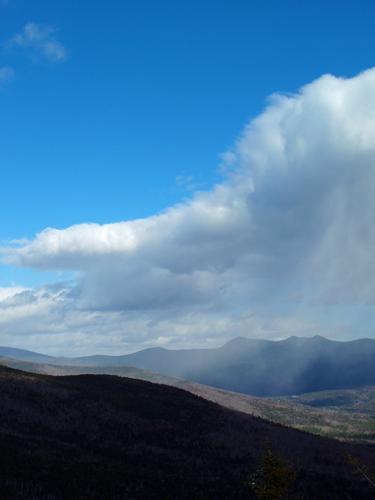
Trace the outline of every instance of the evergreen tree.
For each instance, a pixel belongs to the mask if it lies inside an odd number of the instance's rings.
[[[285,497],[290,487],[295,480],[295,474],[290,466],[281,456],[275,455],[271,448],[268,448],[262,459],[260,466],[256,472],[251,476],[250,483],[251,488],[259,500],[279,500]]]

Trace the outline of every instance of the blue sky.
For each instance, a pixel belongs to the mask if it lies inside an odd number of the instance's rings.
[[[56,37],[67,48],[67,58],[64,62],[32,61],[26,51],[2,49],[1,64],[15,68],[15,79],[1,89],[2,184],[0,200],[2,238],[30,237],[47,226],[62,228],[80,222],[92,221],[104,223],[149,215],[169,206],[188,194],[175,181],[177,176],[192,176],[197,185],[208,189],[218,178],[219,154],[230,146],[245,123],[261,111],[268,95],[276,91],[294,92],[303,84],[327,72],[349,77],[374,64],[375,33],[373,27],[375,8],[373,2],[226,1],[154,2],[45,1],[12,0],[0,12],[2,42],[11,38],[29,22],[52,26],[57,30]]]
[[[151,216],[189,198],[197,191],[207,191],[222,180],[220,155],[232,147],[244,126],[264,109],[268,96],[275,92],[295,93],[304,85],[327,73],[342,77],[351,77],[374,65],[375,33],[374,29],[375,5],[370,1],[249,1],[131,2],[84,0],[47,1],[9,0],[0,7],[1,46],[0,67],[8,71],[0,86],[1,132],[0,239],[5,247],[10,239],[32,238],[47,227],[62,229],[82,223],[108,224]],[[83,271],[81,266],[25,264],[4,264],[0,265],[0,287],[19,285],[31,287],[68,279]],[[35,26],[43,39],[39,45],[25,38],[25,26]],[[63,52],[59,56],[45,53],[42,44],[53,42]]]

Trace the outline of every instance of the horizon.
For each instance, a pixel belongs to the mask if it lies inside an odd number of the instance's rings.
[[[209,347],[199,347],[199,346],[187,348],[175,348],[156,346],[151,346],[134,351],[124,352],[120,354],[108,354],[104,352],[95,352],[88,354],[82,354],[78,356],[71,356],[57,353],[53,354],[46,352],[34,351],[17,346],[5,345],[0,345],[0,349],[11,349],[17,351],[23,351],[48,357],[59,359],[65,359],[86,358],[98,356],[113,357],[120,357],[135,354],[139,352],[158,349],[163,350],[172,351],[216,350],[221,348],[238,340],[247,340],[257,342],[263,342],[280,343],[295,339],[310,340],[319,339],[326,340],[330,342],[341,343],[349,343],[369,340],[375,342],[375,339],[364,337],[348,340],[335,338],[330,338],[317,334],[308,337],[298,336],[294,335],[280,339],[257,338],[240,336],[234,337],[217,346]]]
[[[239,336],[272,340],[293,336],[310,337],[317,332],[333,340],[375,339],[375,296],[373,250],[375,231],[373,223],[375,175],[375,35],[372,24],[375,5],[369,1],[327,5],[321,0],[300,5],[295,0],[258,2],[191,2],[178,5],[168,0],[131,5],[110,0],[105,7],[98,0],[60,5],[45,1],[10,0],[0,3],[0,97],[3,121],[1,159],[3,170],[0,209],[4,216],[0,225],[0,345],[22,345],[24,349],[75,356],[89,352],[135,352],[152,346],[176,349],[193,347],[211,348]]]

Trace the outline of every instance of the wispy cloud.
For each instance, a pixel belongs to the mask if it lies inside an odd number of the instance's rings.
[[[196,181],[192,175],[181,174],[176,176],[175,181],[176,186],[185,190],[189,192],[193,192],[197,190],[199,187],[198,183]]]
[[[0,87],[6,84],[14,78],[15,73],[12,67],[0,67]]]
[[[50,26],[33,23],[27,23],[21,32],[17,34],[8,42],[8,46],[21,48],[29,51],[31,56],[35,60],[46,60],[50,62],[63,62],[67,57],[67,51],[63,44],[56,39],[56,30]]]

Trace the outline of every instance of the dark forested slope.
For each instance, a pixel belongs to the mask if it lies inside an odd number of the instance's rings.
[[[375,412],[375,387],[369,387],[336,391],[326,391],[290,397],[285,396],[281,397],[265,398],[227,391],[178,378],[163,375],[133,367],[69,366],[33,363],[6,358],[0,358],[0,364],[16,369],[33,373],[56,376],[90,374],[103,374],[138,379],[171,386],[179,388],[230,409],[239,411],[278,423],[321,435],[359,442],[370,442],[375,444],[375,420],[373,416]]]
[[[237,499],[254,498],[245,483],[250,474],[256,470],[265,447],[270,446],[290,462],[298,475],[289,498],[330,499],[341,499],[348,495],[352,498],[372,498],[372,493],[364,480],[354,474],[345,459],[348,453],[358,456],[364,463],[375,463],[375,448],[368,446],[346,445],[272,424],[257,418],[228,410],[179,389],[136,380],[107,376],[90,375],[62,377],[35,375],[0,367],[0,499],[75,499],[116,499],[195,499]]]

